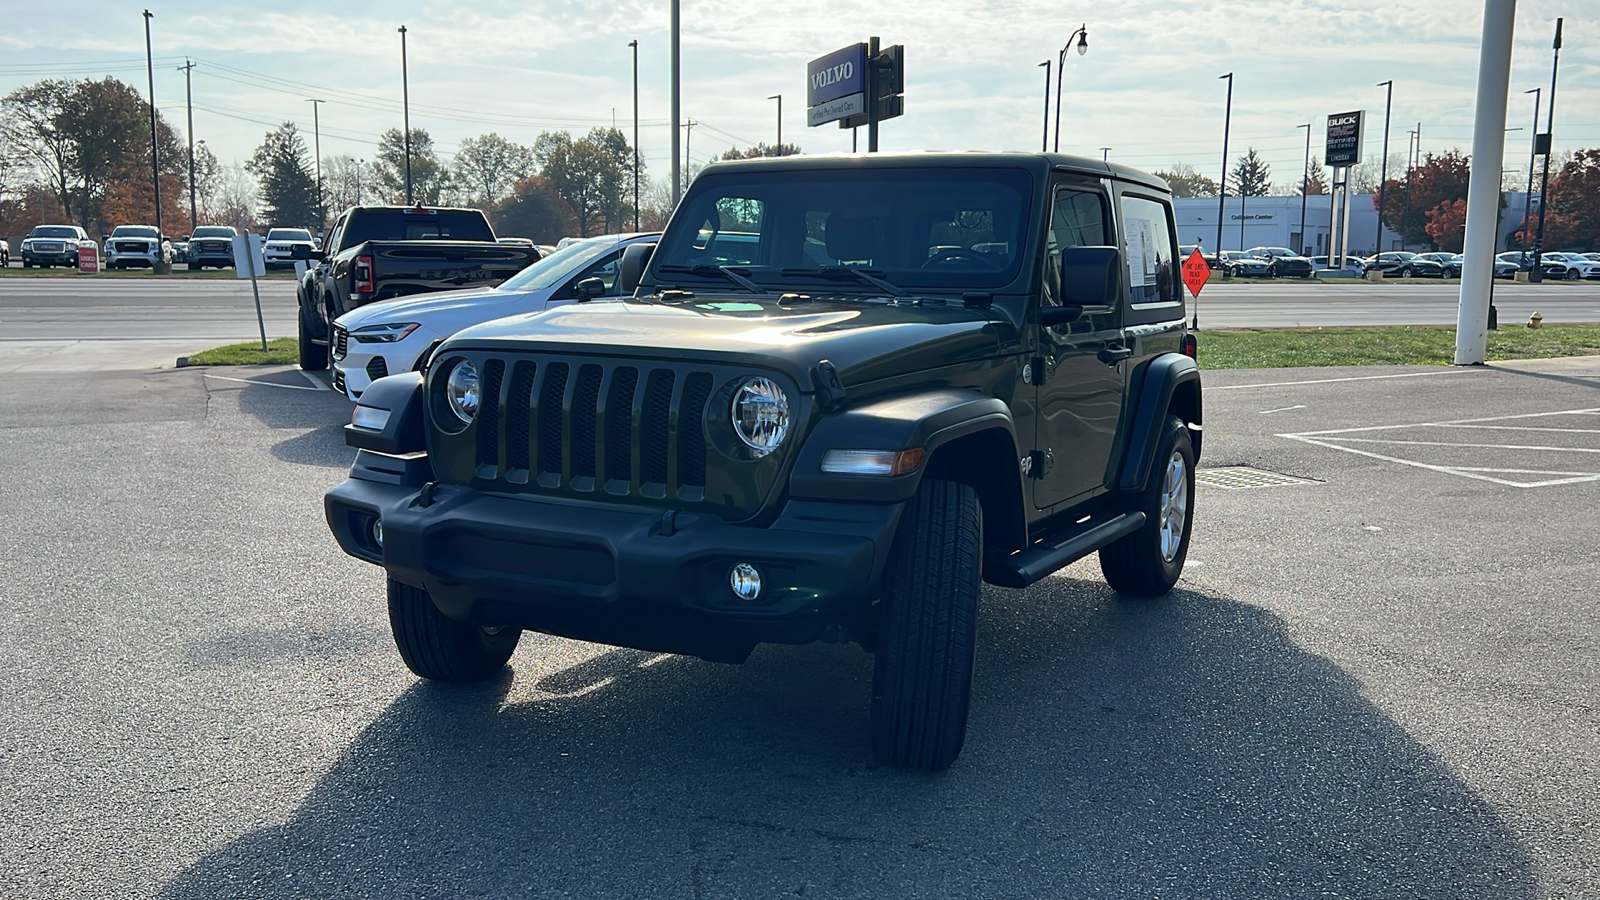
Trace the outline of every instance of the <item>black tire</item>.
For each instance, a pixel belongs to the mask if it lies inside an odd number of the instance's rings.
[[[1577,268],[1569,268],[1565,274],[1565,280],[1574,281],[1581,279],[1581,274]]]
[[[880,601],[874,666],[871,723],[873,753],[886,763],[928,771],[943,771],[957,758],[964,744],[976,647],[976,615],[981,576],[982,514],[977,493],[967,484],[927,478],[902,514],[886,567],[883,595]]]
[[[33,267],[33,263],[25,258],[23,264],[23,268],[27,269]]]
[[[1140,529],[1100,550],[1099,557],[1103,574],[1112,588],[1120,593],[1146,597],[1160,596],[1172,589],[1181,575],[1192,532],[1195,456],[1188,429],[1177,416],[1169,416],[1155,457],[1156,461],[1143,489],[1131,498],[1130,509],[1145,512],[1146,522]]]
[[[503,668],[519,641],[521,630],[516,628],[490,629],[450,619],[441,613],[424,590],[388,578],[387,586],[389,618],[397,649],[408,668],[420,677],[432,680],[463,683],[478,682],[491,678]]]
[[[298,317],[298,343],[299,365],[305,371],[322,371],[328,368],[329,349],[327,345],[315,343],[311,338],[307,324],[305,309],[301,305]]]
[[[1411,267],[1407,266],[1400,269],[1399,273],[1402,278],[1411,278],[1414,273]]]
[[[191,271],[198,271],[203,270],[203,266],[199,264],[191,262],[187,264],[188,270]]]

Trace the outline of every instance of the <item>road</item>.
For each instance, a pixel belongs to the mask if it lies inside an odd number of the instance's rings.
[[[1455,283],[1305,283],[1277,280],[1266,282],[1211,283],[1202,289],[1197,310],[1201,328],[1237,328],[1322,327],[1360,325],[1456,325],[1460,286]],[[1501,323],[1522,324],[1537,310],[1547,323],[1600,322],[1600,282],[1524,284],[1497,282],[1493,297]]]
[[[391,644],[379,571],[342,555],[326,531],[320,500],[352,458],[339,435],[351,405],[288,368],[87,372],[63,392],[57,373],[14,373],[0,397],[0,455],[8,461],[8,502],[0,513],[0,660],[0,896],[15,900],[361,897],[1236,897],[1554,898],[1595,896],[1600,880],[1600,677],[1594,587],[1600,580],[1599,362],[1595,358],[1460,369],[1432,367],[1206,372],[1206,436],[1191,562],[1176,592],[1155,602],[1118,598],[1089,559],[1025,591],[984,590],[973,717],[963,758],[934,778],[876,766],[866,741],[871,658],[855,646],[762,647],[741,667],[526,634],[504,677],[474,688],[421,683],[406,672]],[[1210,480],[1231,465],[1294,476],[1291,484],[1232,490]]]

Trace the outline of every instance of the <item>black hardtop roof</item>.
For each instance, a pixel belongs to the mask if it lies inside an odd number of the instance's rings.
[[[364,205],[347,208],[346,212],[369,212],[380,211],[432,213],[451,212],[473,213],[483,215],[483,210],[474,208],[430,206],[418,205],[414,206],[394,205],[380,206]]]
[[[1059,169],[1134,182],[1170,192],[1170,188],[1165,180],[1142,170],[1102,160],[1059,153],[1003,151],[914,151],[910,152],[859,154],[808,154],[715,162],[706,166],[703,172],[716,173],[740,168],[774,171],[796,171],[838,168],[885,168],[1016,167],[1037,171]]]

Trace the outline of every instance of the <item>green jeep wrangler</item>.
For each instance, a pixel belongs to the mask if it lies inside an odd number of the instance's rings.
[[[484,680],[501,671],[523,630],[738,663],[760,642],[855,641],[874,653],[871,744],[882,760],[931,771],[948,767],[962,749],[968,716],[980,584],[1022,589],[1096,550],[1109,585],[1126,595],[1161,596],[1178,580],[1189,544],[1195,465],[1201,442],[1201,387],[1179,274],[1169,189],[1161,179],[1112,163],[1055,154],[929,153],[826,158],[791,157],[712,164],[692,184],[658,244],[632,247],[620,275],[638,290],[624,302],[583,302],[468,328],[437,347],[424,371],[381,378],[362,397],[345,435],[358,452],[350,477],[326,495],[326,519],[345,552],[385,568],[392,633],[407,667],[425,679]]]

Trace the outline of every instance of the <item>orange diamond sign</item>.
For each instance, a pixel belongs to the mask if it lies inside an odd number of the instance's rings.
[[[1196,248],[1182,264],[1182,278],[1191,293],[1197,297],[1210,276],[1210,268],[1199,248]]]

